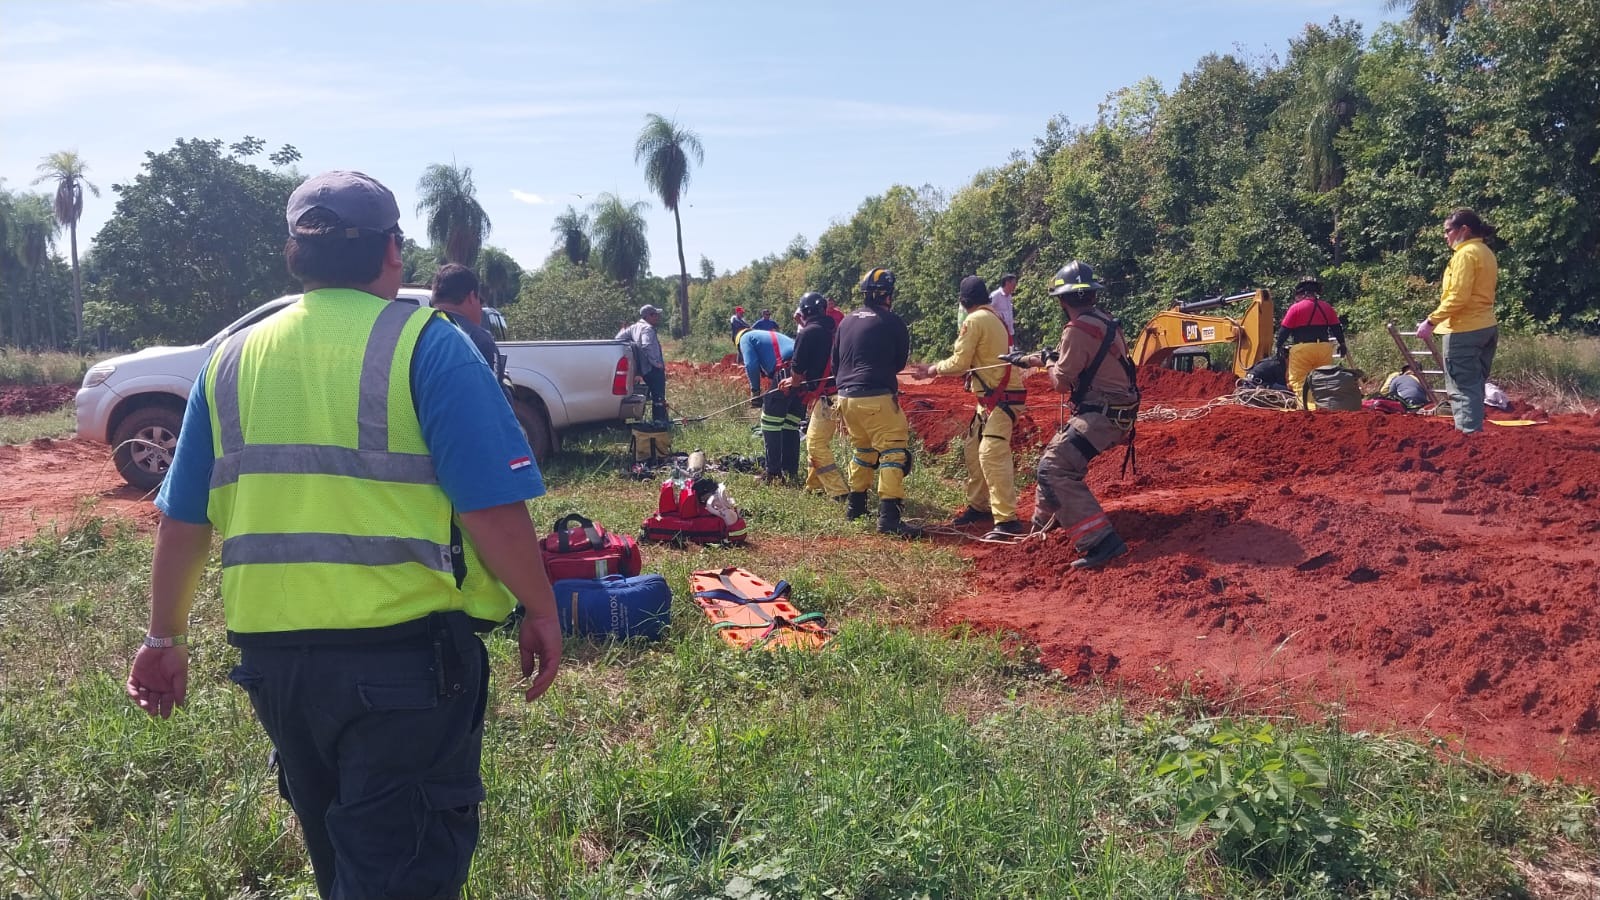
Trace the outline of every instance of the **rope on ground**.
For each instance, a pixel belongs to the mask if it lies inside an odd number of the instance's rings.
[[[749,405],[750,400],[746,399],[707,413],[679,418],[671,419],[672,424],[678,425],[691,424],[701,422],[726,412],[732,411]],[[778,388],[772,388],[754,398],[760,400],[770,395],[778,392]]]
[[[1226,406],[1240,406],[1288,411],[1300,409],[1292,395],[1276,390],[1258,387],[1240,382],[1234,393],[1215,398],[1198,406],[1184,409],[1162,404],[1153,404],[1140,410],[1139,421],[1171,422],[1196,420],[1203,417],[1218,408]]]
[[[1043,526],[1031,526],[1031,530],[1021,535],[996,535],[992,532],[981,535],[974,535],[950,525],[926,525],[920,526],[926,534],[958,537],[968,541],[993,544],[1016,545],[1035,540],[1044,541],[1048,533],[1056,527],[1056,521],[1053,515]]]

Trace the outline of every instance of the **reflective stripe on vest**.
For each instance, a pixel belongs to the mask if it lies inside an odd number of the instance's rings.
[[[470,543],[453,544],[455,526],[450,502],[441,490],[414,411],[409,378],[412,353],[432,311],[348,291],[319,291],[274,317],[229,338],[213,357],[207,386],[215,451],[208,513],[222,534],[223,593],[229,629],[240,633],[381,627],[456,608],[482,620],[498,620],[511,610],[512,598],[482,567]],[[359,372],[341,365],[364,339]],[[464,562],[466,577],[458,583],[456,563]]]

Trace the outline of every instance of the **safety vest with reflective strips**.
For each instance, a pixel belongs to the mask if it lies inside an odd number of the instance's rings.
[[[237,634],[380,628],[458,609],[479,620],[500,621],[515,605],[510,592],[486,570],[463,533],[435,473],[414,407],[410,376],[414,348],[433,311],[351,290],[321,290],[307,293],[301,302],[230,338],[213,355],[205,380],[214,457],[207,515],[222,536],[222,591],[228,629]]]

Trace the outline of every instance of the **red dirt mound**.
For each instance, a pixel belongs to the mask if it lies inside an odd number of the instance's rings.
[[[717,363],[699,363],[684,361],[671,361],[667,363],[666,368],[669,376],[675,376],[699,374],[729,374],[742,373],[743,369],[735,354],[729,354]]]
[[[0,416],[21,416],[56,410],[72,401],[77,388],[75,384],[50,384],[46,385],[10,385],[0,386]]]
[[[1537,773],[1594,781],[1600,771],[1600,446],[1600,422],[1589,416],[1556,416],[1547,424],[1458,435],[1447,418],[1367,413],[1305,413],[1222,407],[1190,421],[1140,423],[1138,473],[1120,482],[1117,463],[1097,463],[1088,479],[1133,552],[1106,570],[1084,573],[1067,568],[1076,553],[1057,536],[1012,547],[968,543],[978,569],[978,594],[952,602],[939,617],[1022,635],[1039,646],[1044,660],[1071,676],[1097,678],[1158,694],[1195,689],[1234,707],[1320,716],[1334,709],[1354,727],[1397,728],[1442,735],[1469,752]],[[1210,399],[1219,372],[1140,377],[1149,401]],[[1054,395],[1038,394],[1048,407],[1028,406],[1038,420],[1054,422]]]

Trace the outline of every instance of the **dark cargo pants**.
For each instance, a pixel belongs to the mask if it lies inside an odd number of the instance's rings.
[[[1084,482],[1090,461],[1096,456],[1127,441],[1130,432],[1101,413],[1086,413],[1071,417],[1066,428],[1058,432],[1047,446],[1037,466],[1037,491],[1033,523],[1036,528],[1045,526],[1052,515],[1079,551],[1085,552],[1112,533],[1112,528],[1102,508]]]
[[[1439,336],[1446,379],[1446,387],[1455,424],[1459,431],[1470,434],[1481,430],[1483,426],[1486,386],[1497,347],[1498,327],[1492,327],[1464,332],[1453,332]]]
[[[485,796],[479,770],[488,679],[487,651],[463,614],[451,613],[429,617],[426,635],[383,643],[241,648],[241,662],[229,676],[246,690],[278,756],[280,789],[300,822],[321,895],[329,900],[438,900],[455,897],[466,880],[479,833],[478,806]]]

